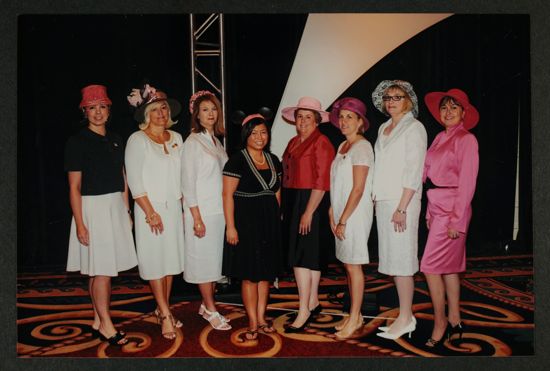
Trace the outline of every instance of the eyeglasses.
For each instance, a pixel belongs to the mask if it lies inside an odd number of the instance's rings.
[[[383,97],[382,95],[382,100],[386,102],[392,100],[398,102],[405,98],[405,96],[401,95],[390,96],[388,95],[384,95]]]

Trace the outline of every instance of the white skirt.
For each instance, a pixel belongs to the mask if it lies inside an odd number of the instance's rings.
[[[223,214],[202,216],[203,221],[206,229],[205,237],[199,238],[194,235],[194,221],[189,209],[185,207],[185,253],[184,280],[190,283],[199,283],[214,282],[222,278],[222,266],[225,228],[225,220]]]
[[[385,274],[393,276],[413,276],[418,270],[418,231],[421,202],[419,199],[413,198],[410,202],[407,208],[406,221],[406,230],[403,232],[395,232],[394,225],[391,221],[392,216],[397,207],[399,200],[376,201],[375,205],[378,235],[379,257],[379,272]]]
[[[145,214],[139,205],[136,202],[134,206],[135,222],[135,229],[137,254],[140,277],[145,280],[150,280],[159,279],[169,275],[179,274],[183,271],[184,263],[184,251],[183,253],[184,241],[182,207],[181,200],[174,200],[163,203],[150,201],[156,213],[160,215],[164,229],[162,233],[157,235],[152,232],[149,225],[145,220]]]
[[[88,230],[89,238],[89,246],[81,245],[77,237],[75,220],[73,216],[70,232],[67,271],[77,271],[90,276],[117,276],[119,272],[134,268],[137,264],[136,255],[129,216],[121,192],[102,195],[82,196],[82,208],[83,222]]]

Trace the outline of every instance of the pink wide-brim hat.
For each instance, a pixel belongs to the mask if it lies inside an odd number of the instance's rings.
[[[329,121],[329,113],[321,109],[321,105],[320,101],[315,98],[311,97],[301,97],[298,102],[296,106],[287,107],[282,110],[282,115],[285,120],[295,125],[294,111],[302,109],[309,110],[318,112],[321,116],[321,122],[325,122]]]
[[[98,104],[103,104],[112,105],[111,101],[107,95],[106,87],[102,85],[89,85],[81,89],[82,99],[79,105],[79,109],[80,108],[91,106]]]
[[[452,98],[462,106],[465,113],[463,120],[463,125],[466,130],[470,130],[476,126],[479,120],[479,114],[476,108],[471,104],[467,95],[465,92],[457,88],[453,88],[445,92],[433,92],[426,94],[424,99],[425,103],[433,117],[441,124],[444,126],[444,124],[441,120],[440,109],[440,103],[443,98],[447,96]]]
[[[368,129],[370,124],[366,116],[366,105],[360,100],[356,98],[350,97],[342,98],[334,103],[330,115],[330,122],[338,128],[340,128],[339,121],[339,114],[341,110],[346,110],[351,111],[355,113],[363,120],[364,126],[364,132]]]

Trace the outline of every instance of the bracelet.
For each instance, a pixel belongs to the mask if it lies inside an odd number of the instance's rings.
[[[346,223],[342,223],[340,222],[336,225],[338,226],[339,225],[346,226]]]
[[[396,211],[401,214],[406,214],[406,210],[397,209]]]
[[[158,217],[158,214],[155,212],[154,212],[148,216],[146,216],[145,221],[149,224],[152,220],[153,218]]]

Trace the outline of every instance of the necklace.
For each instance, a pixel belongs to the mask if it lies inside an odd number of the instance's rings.
[[[264,165],[266,163],[266,159],[262,151],[262,155],[263,161],[260,161],[262,162],[256,160],[252,155],[250,156],[256,164],[260,165]]]

